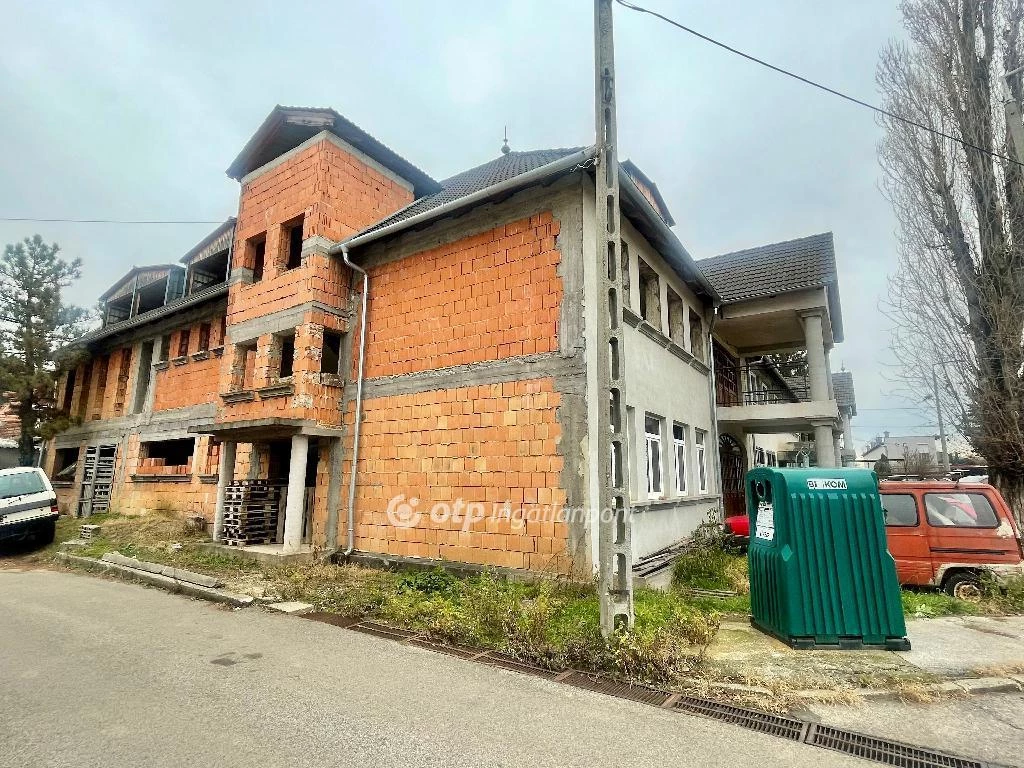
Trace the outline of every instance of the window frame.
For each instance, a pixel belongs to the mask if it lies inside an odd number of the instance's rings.
[[[709,490],[709,481],[707,467],[706,437],[708,433],[705,430],[695,429],[695,447],[696,455],[698,488],[701,495],[707,494]]]
[[[664,458],[662,433],[664,418],[653,414],[645,413],[645,444],[647,483],[647,494],[649,499],[660,499],[664,497]],[[648,427],[649,420],[657,423],[657,432],[649,432]],[[657,467],[653,459],[652,450],[655,446],[657,450]],[[658,482],[658,489],[654,488],[656,478]],[[654,472],[657,468],[657,476],[655,479]]]
[[[921,501],[924,507],[925,517],[929,526],[938,530],[994,530],[999,528],[1002,523],[996,507],[984,493],[980,493],[967,491],[959,493],[955,492],[927,491],[922,494]],[[931,512],[926,501],[929,496],[959,495],[966,496],[970,499],[972,507],[976,506],[972,497],[979,497],[983,499],[994,519],[994,525],[945,525],[933,522]]]
[[[886,493],[880,494],[881,504],[883,511],[883,521],[886,528],[916,528],[920,527],[921,519],[919,503],[916,494],[909,493]],[[896,496],[910,498],[913,503],[915,522],[912,524],[890,524],[886,518],[885,497],[895,497]]]
[[[688,428],[685,424],[674,422],[672,439],[673,447],[673,456],[675,464],[675,479],[676,491],[679,496],[686,496],[689,492],[687,457],[687,446],[686,435]],[[677,427],[681,437],[676,436]]]

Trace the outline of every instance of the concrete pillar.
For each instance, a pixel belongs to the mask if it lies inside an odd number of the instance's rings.
[[[226,487],[233,483],[236,452],[236,442],[224,442],[221,444],[218,474],[218,481],[213,532],[214,541],[220,542],[223,538],[225,495]]]
[[[848,409],[842,409],[841,416],[843,435],[843,454],[851,460],[855,458],[856,453],[854,445],[854,439],[852,434],[851,415]]]
[[[821,313],[803,315],[803,320],[809,372],[808,377],[810,399],[816,401],[829,400],[828,366],[824,340],[822,318]]]
[[[844,465],[840,443],[840,439],[842,435],[841,431],[833,429],[832,435],[834,458],[834,466],[841,467]]]
[[[814,427],[815,439],[815,444],[816,466],[821,467],[836,467],[836,456],[833,441],[833,430],[831,421],[817,421],[812,423]]]
[[[298,433],[291,438],[291,450],[285,512],[283,547],[284,553],[297,552],[301,546],[304,510],[305,482],[308,449],[308,437]]]

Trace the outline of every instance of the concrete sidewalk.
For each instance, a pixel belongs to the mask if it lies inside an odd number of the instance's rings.
[[[710,650],[710,660],[720,673],[751,681],[754,686],[780,682],[791,688],[829,690],[849,686],[856,687],[873,678],[880,681],[933,682],[938,678],[1020,677],[1024,673],[1024,617],[949,617],[908,620],[908,634],[913,648],[908,653],[879,650],[837,651],[829,650],[793,650],[783,643],[757,630],[745,621],[725,621]]]
[[[998,674],[1024,672],[1024,617],[952,617],[908,620],[907,625],[912,647],[910,651],[897,653],[899,657],[925,671],[944,676],[965,676],[979,671],[993,673],[997,670],[1004,670]]]

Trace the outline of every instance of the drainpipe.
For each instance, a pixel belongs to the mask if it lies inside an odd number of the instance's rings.
[[[722,480],[719,450],[719,428],[717,414],[717,394],[713,331],[718,315],[718,307],[713,305],[711,318],[709,323],[708,340],[708,352],[710,364],[709,382],[713,439],[712,446],[705,446],[705,455],[710,449],[712,454],[715,468],[716,490],[719,496],[719,510],[724,520],[724,498],[722,494]]]
[[[362,289],[360,331],[355,403],[355,412],[352,454],[348,495],[347,524],[347,545],[343,552],[347,558],[355,550],[355,536],[354,532],[355,512],[356,477],[362,416],[361,414],[364,372],[366,327],[367,320],[369,280],[367,271],[350,261],[347,244],[341,244],[340,251],[343,261],[351,269],[362,274],[363,285]]]

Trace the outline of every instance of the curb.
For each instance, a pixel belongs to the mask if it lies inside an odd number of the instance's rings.
[[[56,561],[100,572],[112,572],[176,593],[241,608],[257,603],[269,607],[280,600],[259,599],[179,580],[166,575],[117,563],[58,552],[55,556]],[[923,693],[944,696],[948,695],[1019,692],[1024,690],[1024,678],[996,677],[956,678],[942,682],[920,686]],[[711,688],[724,692],[754,695],[771,695],[767,688],[736,683],[721,682],[710,684]],[[860,689],[849,692],[866,701],[893,701],[902,699],[899,692],[880,689]],[[836,691],[829,689],[811,689],[794,692],[795,698],[808,702],[825,701],[835,696]],[[405,635],[406,630],[395,630],[392,639],[398,639]],[[409,632],[408,638],[417,634]]]
[[[99,572],[109,572],[129,577],[134,580],[165,589],[172,592],[227,605],[236,608],[248,607],[255,601],[252,597],[233,593],[218,589],[185,582],[171,577],[110,562],[70,554],[59,551],[55,556],[55,561]]]

